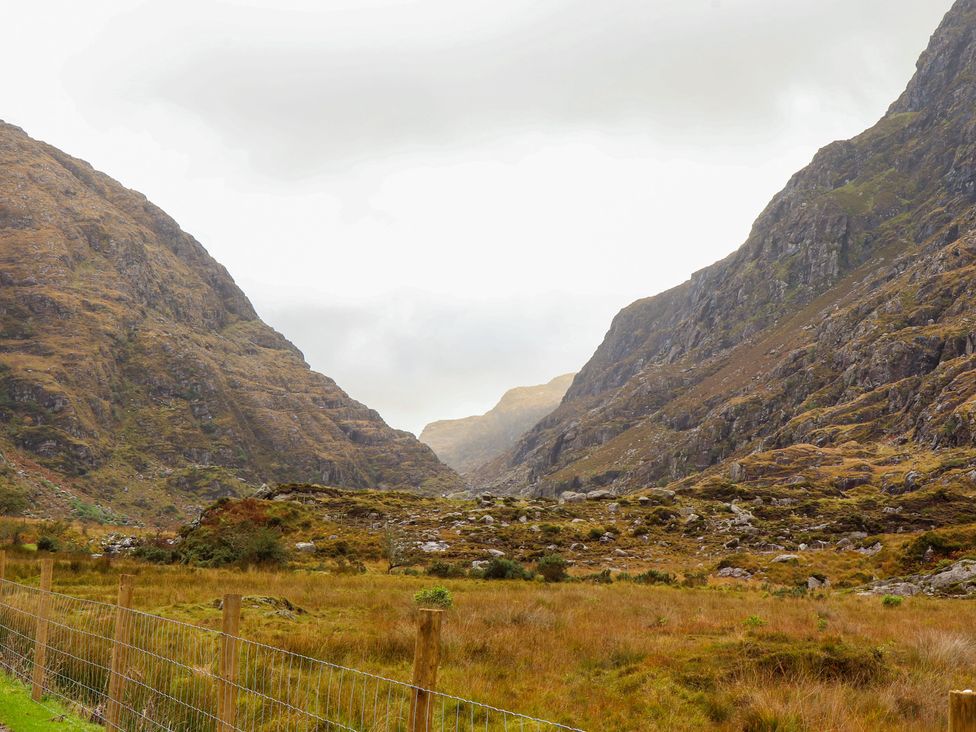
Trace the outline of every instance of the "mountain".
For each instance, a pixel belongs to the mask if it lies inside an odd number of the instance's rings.
[[[828,493],[860,487],[873,494],[931,488],[970,490],[976,471],[976,230],[976,0],[958,0],[933,36],[908,87],[876,125],[853,139],[828,145],[776,195],[756,221],[746,242],[734,253],[671,290],[633,303],[616,316],[602,344],[576,377],[561,405],[474,478],[478,485],[501,491],[550,494],[602,487],[620,493],[668,483],[691,489],[712,486],[728,492],[775,482]]]
[[[546,384],[514,388],[506,392],[496,406],[485,414],[461,419],[436,421],[426,426],[420,436],[420,440],[431,447],[441,460],[463,475],[496,457],[512,446],[520,436],[557,407],[572,382],[573,373],[557,377]]]
[[[250,302],[221,265],[159,208],[86,164],[30,137],[18,128],[0,122],[0,452],[0,490],[26,492],[35,512],[139,516],[153,520],[184,513],[219,496],[238,494],[266,481],[308,480],[345,487],[408,488],[434,493],[458,487],[460,479],[410,434],[389,428],[377,413],[350,398],[331,379],[310,370],[299,350],[258,318]]]

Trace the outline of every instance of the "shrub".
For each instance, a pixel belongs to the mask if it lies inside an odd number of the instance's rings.
[[[13,516],[19,516],[26,510],[29,504],[26,493],[18,488],[11,486],[0,486],[0,515]]]
[[[744,623],[747,627],[754,628],[758,628],[763,626],[767,623],[762,618],[756,615],[751,615],[745,619]]]
[[[690,588],[706,586],[708,583],[708,575],[704,572],[685,572],[682,581],[682,586]]]
[[[59,545],[56,539],[49,535],[42,535],[37,542],[37,547],[38,551],[51,552],[53,553],[59,551]]]
[[[660,525],[668,524],[679,516],[678,512],[672,509],[661,506],[658,506],[651,511],[647,518],[647,522]]]
[[[543,556],[537,563],[537,571],[543,577],[546,582],[552,582],[552,583],[565,581],[568,577],[567,569],[568,563],[564,558],[557,554]]]
[[[429,588],[421,590],[414,595],[414,600],[416,604],[422,607],[427,607],[445,609],[452,607],[453,603],[453,598],[451,593],[447,588],[440,586]]]
[[[582,581],[595,583],[598,584],[612,584],[613,580],[610,569],[604,569],[602,571],[585,575],[580,578]],[[624,580],[624,573],[621,573],[620,578]]]
[[[504,558],[497,557],[490,560],[488,566],[483,570],[482,577],[485,579],[531,579],[533,574],[516,561]]]
[[[677,581],[674,574],[659,571],[654,569],[651,569],[643,573],[634,576],[633,581],[639,584],[673,584]]]
[[[888,608],[892,608],[901,606],[903,602],[903,598],[901,596],[891,595],[884,595],[882,598],[882,605]]]
[[[923,534],[907,544],[902,553],[903,566],[911,567],[923,562],[927,556],[937,560],[950,557],[955,553],[965,548],[965,544],[959,540],[931,531]]]
[[[175,550],[165,547],[153,544],[138,546],[132,551],[131,556],[137,559],[154,564],[172,564],[179,560],[179,554]]]
[[[249,565],[279,565],[287,562],[288,554],[281,535],[278,531],[247,520],[238,523],[204,527],[189,534],[181,546],[180,551],[184,561],[203,566],[214,567],[232,564]]]
[[[464,577],[466,573],[464,568],[461,566],[442,561],[435,561],[426,568],[426,574],[430,576],[441,578],[455,578]]]

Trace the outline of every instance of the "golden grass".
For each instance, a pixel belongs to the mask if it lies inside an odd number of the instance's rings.
[[[456,600],[446,619],[440,689],[470,698],[593,730],[935,730],[944,727],[947,690],[972,686],[976,667],[976,603],[913,597],[897,608],[882,608],[880,598],[838,593],[818,596],[776,597],[757,589],[649,587],[620,582],[610,585],[445,580]],[[246,606],[242,623],[243,636],[304,654],[409,680],[415,623],[414,592],[435,582],[426,578],[375,574],[343,576],[309,572],[236,571],[147,566],[119,562],[110,572],[96,572],[86,566],[72,573],[65,562],[56,572],[55,589],[79,596],[111,600],[120,570],[137,574],[136,607],[217,628],[220,613],[212,603],[223,592],[285,597],[308,612],[292,619]],[[9,574],[29,581],[35,569],[29,561],[14,561]]]

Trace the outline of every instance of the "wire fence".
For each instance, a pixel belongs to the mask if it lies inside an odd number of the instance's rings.
[[[435,690],[439,651],[440,616],[424,615],[418,630],[413,681],[409,684],[238,637],[241,597],[228,594],[223,601],[223,631],[217,631],[130,609],[132,588],[123,576],[117,605],[82,599],[50,590],[50,564],[39,588],[3,579],[0,560],[0,668],[31,686],[33,698],[54,697],[84,718],[113,730],[194,732],[199,731],[312,732],[583,732],[577,728],[530,717]]]

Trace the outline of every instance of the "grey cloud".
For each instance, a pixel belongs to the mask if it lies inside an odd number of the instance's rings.
[[[330,12],[278,14],[296,25],[288,44],[279,41],[280,33],[261,32],[261,12],[253,10],[229,30],[215,4],[199,2],[194,7],[199,26],[180,40],[179,52],[136,54],[132,57],[158,59],[125,67],[80,63],[70,74],[99,81],[81,103],[97,104],[101,94],[121,94],[135,102],[179,105],[220,131],[232,144],[248,151],[256,168],[282,178],[299,177],[361,159],[423,148],[468,144],[514,131],[543,128],[548,132],[592,129],[643,133],[674,143],[761,139],[785,124],[783,96],[795,92],[815,95],[821,102],[882,109],[911,71],[911,63],[952,0],[747,0],[720,2],[713,0],[615,0],[611,2],[571,1],[525,5],[506,24],[466,39],[414,37],[408,29],[394,42],[377,43],[367,27],[340,39],[330,28]],[[130,43],[152,47],[180,36],[165,31],[181,17],[168,3],[144,6],[134,18],[147,35],[133,34]],[[429,23],[437,24],[436,5],[428,3]],[[378,10],[374,22],[382,28],[383,14]],[[425,3],[411,5],[423,17]],[[834,96],[836,88],[846,90],[844,100]]]

